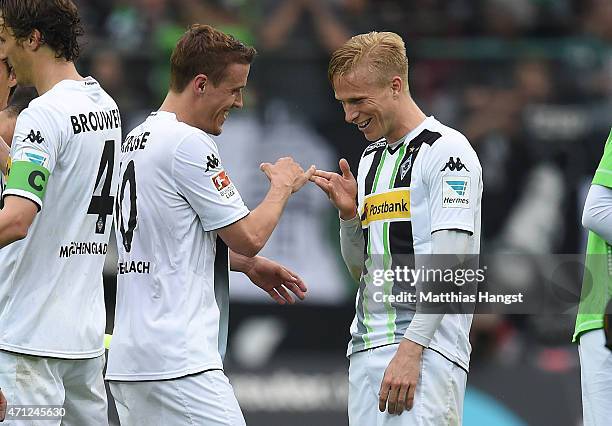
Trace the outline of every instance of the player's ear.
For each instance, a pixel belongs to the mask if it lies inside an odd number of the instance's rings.
[[[38,29],[34,29],[27,40],[26,43],[31,50],[35,51],[41,46],[45,43],[43,39],[42,34]]]
[[[192,87],[196,95],[201,95],[205,93],[207,84],[208,84],[208,77],[204,74],[198,74],[194,79],[192,83]]]
[[[394,76],[391,81],[391,87],[394,99],[399,96],[404,88],[404,83],[400,76]]]
[[[11,66],[8,78],[8,84],[9,88],[12,88],[16,86],[17,84],[17,82],[16,75],[13,68]]]

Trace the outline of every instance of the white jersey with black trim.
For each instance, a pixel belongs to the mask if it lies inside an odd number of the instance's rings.
[[[401,341],[415,311],[414,304],[392,301],[400,300],[403,293],[411,291],[409,283],[383,279],[382,272],[410,262],[408,258],[421,254],[432,254],[432,233],[439,230],[456,229],[470,232],[470,253],[478,255],[480,247],[482,172],[477,155],[465,137],[457,131],[442,124],[432,117],[428,117],[399,143],[390,146],[383,140],[370,144],[363,153],[358,170],[358,206],[365,242],[365,262],[356,299],[356,315],[351,326],[351,338],[347,354]],[[446,314],[432,340],[430,347],[467,370],[471,348],[468,337],[473,315]]]
[[[39,209],[26,238],[0,249],[0,349],[26,354],[64,358],[92,358],[104,354],[103,339],[106,319],[103,294],[102,271],[110,234],[117,177],[117,161],[121,136],[121,121],[117,105],[92,77],[81,80],[64,80],[33,101],[18,117],[11,148],[10,171],[3,197],[18,196],[32,200]]]
[[[175,378],[211,369],[221,369],[226,345],[229,308],[229,250],[215,231],[237,221],[250,213],[222,165],[215,142],[203,131],[179,121],[173,113],[159,111],[152,114],[129,134],[122,144],[116,227],[119,258],[116,310],[113,337],[110,347],[106,379],[127,381],[160,380]]]

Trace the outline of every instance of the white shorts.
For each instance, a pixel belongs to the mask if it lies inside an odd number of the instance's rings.
[[[468,373],[433,350],[425,349],[423,353],[420,377],[416,389],[413,408],[398,415],[392,415],[387,412],[379,412],[379,392],[385,370],[396,352],[399,345],[393,344],[355,353],[350,356],[348,413],[350,426],[423,426],[428,425],[437,426],[444,425],[453,426],[462,424],[463,404]]]
[[[110,389],[116,404],[121,426],[164,426],[169,425],[226,426],[244,426],[245,422],[231,385],[228,379],[221,370],[212,370],[175,379],[156,381],[110,381]]]
[[[612,351],[605,347],[605,337],[603,329],[598,329],[583,333],[580,337],[579,344],[579,351],[581,370],[581,381],[583,412],[583,426],[599,426],[610,425],[612,417]]]
[[[62,359],[21,354],[0,350],[0,386],[7,400],[9,408],[13,405],[48,405],[63,406],[66,415],[60,420],[10,420],[7,413],[7,420],[1,425],[19,426],[42,425],[108,426],[108,421],[106,393],[102,373],[105,361],[104,355],[90,359]]]

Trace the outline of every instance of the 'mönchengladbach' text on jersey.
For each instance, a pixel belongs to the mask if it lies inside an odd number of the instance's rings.
[[[104,354],[103,337],[106,319],[104,305],[102,271],[110,234],[118,171],[117,161],[121,139],[121,122],[117,105],[92,77],[81,81],[63,80],[34,101],[18,117],[11,149],[11,162],[9,176],[3,196],[17,196],[29,199],[38,206],[39,211],[25,239],[0,249],[0,349],[26,354],[64,358],[92,358]]]
[[[227,336],[229,289],[229,249],[218,236],[216,230],[236,222],[248,214],[248,210],[222,164],[215,142],[203,131],[178,121],[174,113],[158,111],[130,133],[121,145],[121,165],[116,214],[117,241],[119,254],[117,299],[114,332],[108,358],[107,379],[132,381],[172,379],[210,369],[221,369]]]

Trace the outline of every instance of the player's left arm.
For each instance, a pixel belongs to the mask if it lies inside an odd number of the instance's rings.
[[[271,298],[281,305],[288,303],[292,304],[296,301],[289,292],[291,292],[301,300],[305,298],[307,287],[299,276],[287,268],[278,263],[261,256],[248,257],[230,250],[230,269],[233,271],[242,272],[256,285],[269,294]]]
[[[426,260],[429,268],[452,268],[465,260],[466,255],[471,254],[470,237],[475,230],[476,218],[476,211],[481,195],[481,169],[477,156],[464,138],[454,138],[437,141],[422,166],[422,176],[429,195],[429,209],[431,216],[432,248],[432,256]],[[412,409],[416,387],[418,383],[423,349],[428,347],[445,313],[421,313],[417,304],[417,311],[384,375],[379,394],[379,409],[384,412],[387,408],[390,414],[401,414],[404,409]],[[422,288],[422,284],[417,284],[417,292]]]

